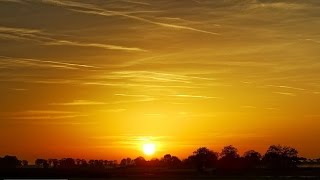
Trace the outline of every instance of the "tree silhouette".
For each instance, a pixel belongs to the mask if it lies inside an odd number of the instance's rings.
[[[298,155],[298,151],[295,149],[291,147],[278,145],[273,145],[269,147],[265,155],[264,154],[263,160],[266,166],[270,168],[291,168],[296,167],[299,161]]]
[[[29,164],[27,160],[22,160],[21,163],[23,167],[27,167]]]
[[[181,161],[178,157],[174,156],[169,155],[171,154],[166,154],[161,160],[162,167],[163,166],[171,168],[174,167],[179,167],[181,165]]]
[[[60,160],[59,163],[60,167],[63,168],[72,168],[76,167],[76,164],[74,159],[70,158],[64,158]]]
[[[76,159],[75,162],[77,167],[81,167],[84,168],[89,166],[86,160],[84,159]]]
[[[212,151],[205,147],[202,147],[193,152],[193,155],[188,157],[188,159],[189,163],[190,163],[198,169],[198,171],[202,171],[206,168],[211,168],[216,166],[217,161],[218,157],[218,153]]]
[[[140,156],[135,159],[134,160],[135,165],[138,167],[142,167],[146,165],[146,160],[142,157]]]
[[[48,159],[48,161],[49,167],[56,168],[57,168],[59,164],[59,160],[57,159]]]
[[[43,159],[36,159],[35,164],[37,167],[42,168],[48,168],[49,166],[49,164],[47,160]]]
[[[246,152],[245,152],[243,156],[244,164],[245,166],[249,168],[253,168],[259,166],[261,162],[261,159],[262,157],[260,153],[254,150],[250,150]]]
[[[219,154],[205,147],[200,147],[191,155],[186,159],[182,161],[177,157],[166,153],[160,160],[156,158],[147,161],[141,156],[133,160],[130,158],[121,159],[120,165],[116,161],[102,160],[91,160],[87,161],[83,159],[64,158],[59,160],[57,159],[36,159],[35,164],[37,168],[55,168],[59,170],[54,172],[68,172],[66,171],[75,172],[79,171],[87,172],[105,172],[106,168],[128,167],[151,168],[167,168],[171,169],[176,168],[196,168],[199,172],[213,170],[216,172],[229,173],[240,172],[243,170],[251,170],[258,167],[259,171],[264,170],[271,172],[273,172],[268,170],[291,168],[297,167],[298,163],[304,163],[311,166],[319,164],[319,159],[309,159],[298,157],[298,151],[292,147],[277,145],[273,145],[269,147],[263,158],[259,152],[252,150],[245,152],[241,158],[236,148],[230,145],[223,148]],[[21,168],[28,167],[28,161],[24,160],[20,160],[15,156],[6,156],[2,158],[0,156],[0,168]],[[74,171],[69,169],[80,169]],[[45,173],[47,170],[43,170]]]
[[[21,160],[20,162],[16,156],[7,156],[9,155],[6,156],[2,158],[0,158],[0,167],[3,168],[16,168],[21,166]]]
[[[220,158],[218,164],[219,168],[228,169],[234,169],[239,168],[241,167],[241,163],[240,154],[239,156],[238,152],[237,148],[236,148],[231,145],[230,145],[223,148],[220,154]]]
[[[88,163],[90,168],[100,168],[98,169],[104,168],[104,160],[89,160],[89,162]]]
[[[181,166],[181,162],[182,162],[178,157],[174,156],[171,157],[171,162],[170,166],[173,167],[177,167]]]
[[[134,162],[131,158],[125,158],[121,160],[120,165],[122,167],[126,167],[133,166]]]
[[[227,146],[223,148],[221,154],[220,152],[220,157],[223,158],[235,159],[240,157],[240,154],[239,156],[238,152],[237,148],[236,148],[231,145],[230,145],[228,146]]]
[[[147,165],[150,167],[159,167],[160,165],[160,160],[156,158],[154,158],[149,161],[147,161]]]
[[[170,166],[172,156],[169,154],[168,154],[164,155],[164,156],[161,161],[162,161],[163,165],[168,167],[169,166]]]

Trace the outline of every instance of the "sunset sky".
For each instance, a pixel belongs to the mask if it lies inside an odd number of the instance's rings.
[[[320,158],[320,0],[130,0],[60,0],[0,0],[0,157],[7,154],[16,155],[21,159],[74,157],[108,159],[134,158],[143,154],[141,149],[144,143],[154,143],[157,151],[152,157],[161,157],[168,152],[184,159],[198,147],[205,146],[219,152],[223,146],[232,144],[242,153],[247,150],[254,149],[262,153],[272,144],[288,145],[297,148],[302,156],[313,158]]]

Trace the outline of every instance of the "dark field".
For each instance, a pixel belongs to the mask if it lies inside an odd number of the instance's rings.
[[[284,180],[289,179],[287,180],[292,180],[313,179],[317,180],[320,178],[318,177],[270,177],[272,176],[268,177],[182,177],[176,176],[178,177],[119,177],[109,178],[107,179],[116,180],[125,180],[129,179],[138,180],[146,180],[150,179],[159,180],[173,180],[177,179],[186,180],[207,180],[211,179],[216,180],[271,180],[276,179]],[[78,178],[74,179],[72,178],[68,180],[104,180],[104,178],[99,179],[101,178],[96,179],[92,178]]]
[[[274,171],[263,169],[257,169],[254,171],[232,171],[215,173],[211,170],[200,173],[195,170],[189,169],[152,169],[136,168],[124,169],[120,168],[118,169],[101,170],[75,169],[0,169],[0,179],[42,179],[46,178],[51,179],[59,179],[82,180],[105,180],[103,179],[120,180],[130,179],[139,180],[146,180],[150,179],[161,180],[172,180],[176,179],[195,180],[207,179],[222,180],[260,180],[285,179],[295,180],[296,179],[315,179],[320,180],[320,168],[300,168],[288,171]]]

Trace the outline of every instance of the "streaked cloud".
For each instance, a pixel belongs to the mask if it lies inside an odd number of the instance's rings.
[[[122,146],[131,147],[132,149],[132,145],[141,145],[144,143],[150,142],[157,143],[157,145],[159,145],[164,141],[169,140],[173,137],[169,136],[153,136],[143,135],[127,134],[123,134],[125,135],[107,136],[99,136],[91,137],[91,139],[97,140],[101,140],[105,141],[108,140],[108,145],[104,145],[101,147],[114,147]]]
[[[20,28],[8,27],[0,26],[0,38],[6,39],[10,39],[19,41],[23,40],[34,41],[42,44],[43,45],[67,46],[91,47],[96,48],[102,48],[108,50],[114,50],[133,51],[147,51],[141,48],[131,47],[120,46],[116,45],[106,44],[86,42],[79,42],[68,40],[56,38],[55,35],[35,29]]]
[[[107,103],[103,102],[94,101],[84,100],[75,100],[71,102],[57,103],[50,103],[50,105],[65,106],[75,106],[90,105],[104,105]]]
[[[131,100],[120,100],[116,101],[102,102],[97,101],[81,100],[76,100],[69,102],[54,103],[50,103],[49,105],[60,106],[77,106],[94,105],[107,105],[124,104],[132,103],[143,102],[148,102],[156,100],[156,98],[148,97],[139,99]]]
[[[145,2],[138,1],[126,0],[120,0],[123,2],[131,3],[141,5],[145,5],[149,6],[152,4]]]
[[[250,109],[256,109],[257,107],[256,106],[244,105],[245,106],[241,106],[241,108]]]
[[[146,113],[143,115],[148,116],[162,116],[162,114],[158,113]]]
[[[181,25],[159,22],[140,17],[127,14],[122,12],[116,11],[108,10],[101,8],[98,7],[91,4],[82,3],[71,1],[48,0],[47,0],[45,0],[41,2],[63,6],[70,9],[71,10],[73,10],[73,8],[80,8],[80,10],[76,9],[76,11],[89,14],[92,14],[104,16],[111,16],[109,15],[119,16],[127,18],[150,24],[152,24],[164,27],[176,29],[186,30],[198,32],[213,35],[221,35],[218,33],[212,32],[195,28],[190,27]]]
[[[20,64],[24,66],[28,65],[33,66],[51,67],[58,68],[72,69],[85,68],[94,68],[94,69],[98,68],[98,67],[90,65],[81,64],[73,63],[69,63],[57,61],[53,61],[36,59],[23,58],[11,57],[0,56],[0,60],[7,65],[11,66],[14,64]]]
[[[0,3],[4,2],[15,3],[25,3],[21,0],[0,0]]]
[[[72,41],[62,40],[58,40],[56,41],[44,43],[44,45],[64,45],[73,46],[88,47],[92,47],[101,48],[109,50],[115,50],[132,51],[147,51],[140,48],[128,47],[112,45],[105,44],[93,43],[83,43]]]
[[[47,120],[64,119],[74,118],[83,117],[87,115],[54,115],[56,116],[48,115],[44,115],[40,116],[24,116],[14,117],[14,116],[9,118],[9,119],[24,120]]]
[[[100,110],[103,112],[114,113],[118,113],[126,111],[128,109],[107,109],[105,110]]]
[[[191,89],[199,89],[204,87],[191,86],[177,85],[162,85],[152,84],[134,83],[116,83],[98,82],[85,82],[84,85],[102,86],[112,86],[125,88],[136,87],[156,88],[165,88],[165,89],[170,88],[174,88]]]
[[[273,93],[282,95],[291,96],[296,96],[296,94],[295,93],[285,92],[271,92]]]
[[[67,111],[62,111],[46,110],[28,110],[20,113],[25,114],[74,114],[77,112]]]
[[[215,97],[207,96],[195,95],[181,94],[178,94],[174,95],[169,95],[172,97],[187,98],[193,98],[208,99],[218,99],[221,97]]]
[[[115,96],[119,96],[128,97],[151,97],[147,95],[142,95],[132,94],[115,94]]]
[[[309,41],[320,44],[320,41],[318,40],[310,39],[306,39],[304,40]]]
[[[87,115],[82,113],[67,111],[63,111],[45,110],[29,110],[25,111],[10,113],[2,113],[3,116],[8,119],[17,120],[62,120],[66,119],[84,117],[89,115]]]
[[[289,86],[277,85],[266,85],[269,87],[282,88],[286,89],[290,89],[295,90],[303,91],[306,89],[294,87]]]
[[[257,3],[253,5],[253,7],[258,8],[276,8],[290,10],[295,10],[304,9],[308,7],[307,5],[302,3],[286,2],[257,2]]]
[[[27,91],[27,89],[21,88],[14,88],[11,90],[18,91]]]

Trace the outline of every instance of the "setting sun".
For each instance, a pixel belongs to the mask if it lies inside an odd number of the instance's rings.
[[[148,144],[143,144],[143,150],[144,154],[149,155],[151,155],[155,153],[156,148],[155,144],[151,143],[146,143]]]

